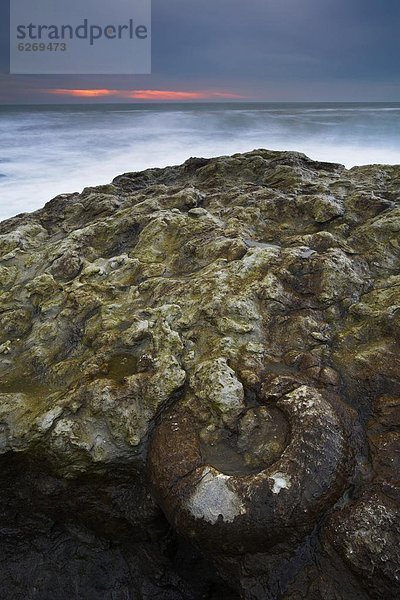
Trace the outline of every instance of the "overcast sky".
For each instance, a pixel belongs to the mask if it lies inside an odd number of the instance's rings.
[[[251,100],[295,101],[400,101],[400,0],[153,0],[153,21],[152,28],[153,61],[152,76],[19,76],[6,74],[7,18],[0,19],[0,48],[1,52],[0,103],[21,103],[59,101],[69,101],[69,95],[54,96],[51,89],[113,89],[112,101],[127,101],[127,95],[118,96],[118,90],[153,90],[187,92],[200,92],[203,96],[212,98],[215,92]],[[98,0],[99,5],[109,4],[110,0]],[[81,101],[80,97],[72,97],[73,101]]]

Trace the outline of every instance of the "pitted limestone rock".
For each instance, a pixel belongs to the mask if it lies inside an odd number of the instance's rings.
[[[377,524],[377,516],[365,519],[375,492],[386,496],[379,506],[398,507],[398,481],[388,466],[398,442],[397,431],[380,431],[370,451],[367,424],[377,397],[399,398],[400,286],[400,167],[377,165],[347,169],[340,165],[312,161],[300,153],[257,151],[212,159],[190,159],[180,166],[121,175],[112,184],[58,197],[33,214],[20,215],[0,224],[0,456],[6,466],[17,460],[28,486],[36,486],[34,473],[53,473],[34,493],[38,517],[53,505],[65,506],[58,518],[75,522],[81,506],[79,479],[128,477],[135,493],[151,494],[143,481],[150,438],[172,411],[173,426],[185,432],[181,464],[173,464],[178,449],[165,437],[158,481],[163,490],[179,484],[182,499],[199,515],[212,496],[217,504],[209,509],[204,531],[219,529],[221,518],[212,524],[218,505],[227,529],[237,522],[248,523],[232,539],[223,537],[224,550],[238,552],[242,563],[224,567],[224,575],[249,597],[269,597],[278,589],[289,598],[320,598],[325,589],[341,600],[379,596],[378,586],[365,591],[364,574],[374,564],[389,593],[397,595],[396,580],[370,555],[371,545],[358,546],[352,561],[348,556],[358,523]],[[300,519],[298,511],[307,509],[301,482],[288,462],[282,465],[300,425],[313,428],[311,398],[290,400],[304,386],[324,399],[334,397],[329,423],[349,423],[338,437],[324,430],[312,442],[330,441],[326,447],[341,465],[349,445],[354,462],[348,490],[343,490],[343,478],[334,481],[335,468],[325,471],[329,489],[319,495],[315,470],[298,469],[315,501],[314,517]],[[309,551],[322,559],[304,558],[307,568],[300,570],[301,561],[289,556],[270,563],[270,571],[261,577],[250,547],[264,548],[280,538],[283,523],[297,538],[314,526]],[[94,493],[101,508],[94,521],[102,534],[111,522],[118,533],[143,520],[143,515],[134,519],[136,499],[117,503],[112,492]],[[260,534],[242,488],[232,485],[236,478],[268,471],[260,486],[272,501],[269,505],[256,504],[266,522],[275,513],[273,526]],[[327,533],[321,546],[315,513],[326,519],[334,501],[344,510],[354,493],[354,515],[346,514],[334,544]],[[218,446],[231,468],[220,477],[221,460],[210,452],[213,464],[205,474],[204,443]],[[189,461],[198,472],[198,492],[183,475]],[[383,489],[370,491],[374,468],[385,474]],[[288,501],[303,528],[284,516]],[[55,490],[67,485],[72,499],[68,505]],[[86,495],[88,513],[98,510],[91,494]],[[389,565],[396,555],[385,532]],[[351,573],[354,578],[348,587],[334,584]],[[24,493],[18,502],[20,515],[28,510]],[[1,487],[16,494],[10,479]],[[9,467],[7,478],[14,477],[14,466]],[[3,510],[13,504],[7,495]],[[28,582],[23,597],[31,596]],[[4,522],[17,518],[7,513]]]

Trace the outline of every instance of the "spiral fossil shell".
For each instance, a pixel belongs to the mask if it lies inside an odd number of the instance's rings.
[[[290,439],[280,456],[272,464],[255,472],[230,474],[206,462],[201,447],[197,425],[189,409],[183,405],[174,406],[165,416],[154,432],[149,454],[149,466],[156,494],[170,522],[182,533],[213,552],[230,554],[263,551],[280,542],[302,536],[313,527],[318,518],[338,499],[346,484],[346,472],[349,454],[344,428],[340,413],[321,391],[302,384],[273,403],[285,416],[289,423]]]

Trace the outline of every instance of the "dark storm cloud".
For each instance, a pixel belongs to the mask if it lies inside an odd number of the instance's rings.
[[[361,0],[254,0],[245,3],[239,0],[219,0],[215,2],[189,3],[184,0],[171,0],[161,6],[154,27],[155,58],[161,71],[173,74],[178,70],[187,77],[208,76],[218,79],[222,76],[234,75],[239,79],[251,81],[264,76],[273,75],[279,79],[328,76],[356,77],[360,74],[399,78],[400,29],[400,3],[394,0]]]
[[[0,90],[4,101],[45,99],[46,95],[40,96],[34,90],[46,88],[85,88],[89,87],[177,89],[221,89],[246,95],[251,99],[315,100],[400,100],[400,3],[396,0],[263,0],[202,0],[153,0],[153,72],[151,76],[99,77],[70,76],[34,77],[3,77]]]

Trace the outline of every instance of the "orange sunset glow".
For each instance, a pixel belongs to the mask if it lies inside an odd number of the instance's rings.
[[[244,97],[230,92],[217,91],[197,91],[193,92],[174,90],[126,90],[104,89],[54,89],[45,91],[54,95],[87,98],[94,98],[109,97],[142,100],[175,100],[179,101],[190,100],[202,100],[219,98],[222,99],[239,99]]]

